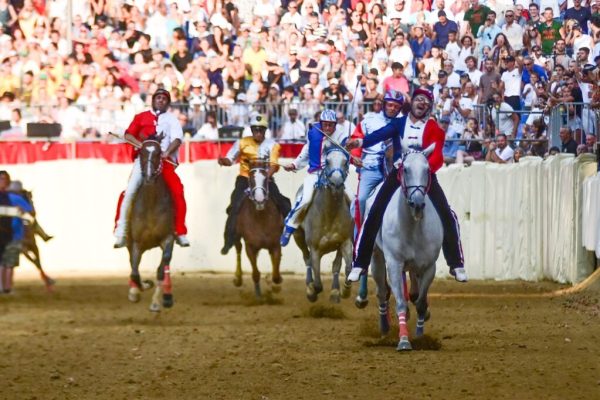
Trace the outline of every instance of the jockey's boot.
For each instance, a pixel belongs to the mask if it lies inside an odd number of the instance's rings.
[[[295,229],[289,226],[285,226],[284,232],[282,234],[280,238],[280,245],[283,247],[287,246],[293,233],[294,233]]]
[[[462,283],[466,283],[468,280],[465,269],[461,266],[462,267],[456,267],[454,268],[450,267],[450,272],[449,270],[450,275],[454,276],[455,280]]]
[[[366,275],[368,273],[368,269],[358,266],[357,266],[354,262],[350,273],[347,278],[347,280],[351,282],[355,282],[359,281],[359,280],[362,275]]]
[[[121,248],[126,246],[127,245],[127,241],[125,236],[118,236],[113,246],[115,248]]]
[[[179,246],[184,247],[189,247],[190,245],[190,243],[186,236],[187,235],[177,235],[175,239],[175,241]]]

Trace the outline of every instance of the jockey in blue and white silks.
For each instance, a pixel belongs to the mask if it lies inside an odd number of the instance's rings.
[[[446,261],[450,268],[450,273],[458,282],[467,282],[467,277],[464,267],[464,261],[460,237],[460,230],[456,214],[451,210],[444,193],[437,179],[436,173],[443,165],[443,156],[442,151],[445,139],[445,133],[433,119],[428,119],[433,103],[433,95],[429,90],[417,88],[414,92],[409,115],[399,118],[390,120],[388,124],[362,140],[358,139],[348,143],[347,148],[369,147],[376,143],[386,140],[391,140],[394,148],[394,161],[401,157],[403,141],[404,146],[409,148],[424,149],[435,142],[435,147],[428,159],[430,166],[431,177],[428,195],[441,220],[444,230],[444,238],[442,248]],[[385,211],[393,195],[400,186],[400,182],[398,178],[399,167],[395,166],[387,177],[379,190],[365,220],[355,243],[355,253],[352,270],[348,277],[348,281],[357,281],[361,275],[366,275],[371,258],[377,234],[382,224]]]
[[[292,163],[284,167],[288,171],[300,170],[308,165],[308,173],[304,179],[303,188],[300,194],[297,198],[294,206],[285,219],[285,227],[280,242],[282,246],[286,246],[289,242],[291,236],[302,222],[298,215],[304,215],[303,210],[308,207],[312,199],[315,186],[319,178],[320,173],[325,164],[325,154],[323,151],[323,147],[329,140],[324,133],[343,146],[348,138],[344,132],[338,131],[336,134],[336,128],[337,120],[335,111],[327,109],[321,113],[319,122],[312,125],[307,134],[307,142],[303,147],[300,153]]]
[[[366,148],[353,150],[353,155],[361,157],[362,163],[360,170],[359,180],[354,214],[355,220],[355,226],[358,230],[363,222],[366,202],[372,192],[384,179],[386,175],[385,156],[386,151],[389,146],[388,142],[383,141]],[[404,103],[404,96],[399,92],[390,89],[385,95],[383,101],[383,110],[376,112],[370,112],[366,114],[352,135],[352,139],[361,139],[381,128],[389,124],[392,119],[397,117]],[[357,150],[362,150],[362,152],[354,152]]]

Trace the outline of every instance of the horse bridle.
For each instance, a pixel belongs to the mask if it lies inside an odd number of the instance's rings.
[[[402,192],[407,202],[410,202],[410,198],[417,192],[421,192],[425,198],[428,193],[431,185],[432,177],[430,169],[428,175],[427,185],[406,185],[406,181],[404,175],[404,159],[407,155],[412,154],[421,153],[418,151],[411,151],[403,155],[401,162],[399,164],[398,169],[397,178],[401,185]]]
[[[255,186],[254,188],[250,188],[249,198],[250,197],[254,202],[256,191],[260,190],[264,191],[265,199],[268,199],[269,195],[269,186],[268,182],[269,182],[268,168],[264,166],[257,166],[249,169],[251,175],[256,173],[265,172],[266,185],[263,187]]]
[[[347,168],[328,168],[326,164],[325,168],[323,168],[322,173],[325,177],[325,181],[320,183],[323,185],[327,185],[330,182],[329,179],[335,172],[340,172],[343,178],[342,181],[346,180],[348,173]],[[325,157],[333,152],[337,152],[341,153],[345,156],[347,165],[349,158],[347,154],[339,148],[335,147],[329,147],[325,152]],[[324,181],[321,178],[320,181]]]
[[[144,177],[151,178],[151,179],[161,174],[163,167],[163,163],[161,159],[159,163],[159,164],[155,171],[148,177],[145,170],[143,169],[141,164],[142,162],[141,156],[139,159],[140,165],[140,169],[142,170],[142,174]],[[162,151],[161,148],[160,142],[155,140],[149,139],[151,140],[145,140],[142,144],[142,148],[141,146],[140,151],[145,150],[146,144],[155,144],[158,148],[159,152]]]

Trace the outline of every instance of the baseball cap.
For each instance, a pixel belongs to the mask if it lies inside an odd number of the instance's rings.
[[[439,123],[450,123],[450,117],[446,115],[443,115],[440,119]]]
[[[440,10],[439,12],[438,10],[438,17],[445,16],[446,16],[446,12],[444,10]]]
[[[333,78],[329,80],[329,84],[332,85],[337,85],[339,84],[339,80],[337,78]]]
[[[449,76],[447,75],[449,74],[445,71],[442,70],[438,72],[438,78],[441,78]]]
[[[516,59],[512,56],[510,55],[506,57],[505,60],[507,62],[514,62],[515,60]]]

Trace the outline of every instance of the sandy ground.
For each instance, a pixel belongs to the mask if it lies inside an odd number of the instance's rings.
[[[494,282],[472,282],[463,285],[449,280],[436,280],[431,291],[431,320],[426,324],[426,339],[413,344],[421,350],[401,354],[395,351],[396,338],[379,339],[377,328],[377,310],[371,284],[370,305],[364,310],[356,309],[351,298],[330,306],[327,290],[314,305],[305,300],[303,279],[296,276],[284,276],[283,292],[269,296],[264,304],[255,302],[249,276],[244,275],[244,287],[234,288],[230,275],[174,275],[175,307],[157,314],[148,312],[151,294],[144,293],[141,303],[128,303],[126,278],[59,281],[55,294],[47,294],[39,281],[18,282],[16,294],[0,296],[0,376],[3,380],[0,398],[8,399],[368,399],[599,399],[600,391],[600,290],[559,297],[547,294],[561,287],[552,283]]]

